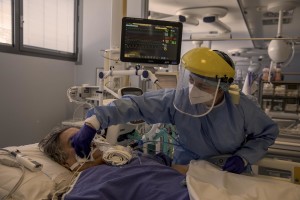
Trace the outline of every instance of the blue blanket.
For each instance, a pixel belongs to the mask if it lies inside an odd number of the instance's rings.
[[[187,188],[181,183],[186,177],[173,169],[158,162],[148,157],[136,157],[128,164],[120,167],[104,165],[101,165],[90,168],[80,173],[79,177],[71,190],[64,195],[64,199],[69,200],[146,200],[188,200],[189,196]]]

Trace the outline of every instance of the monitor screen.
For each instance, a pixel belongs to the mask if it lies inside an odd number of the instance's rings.
[[[124,17],[122,20],[122,28],[121,41],[120,56],[120,60],[124,62],[143,63],[174,65],[179,64],[180,60],[181,49],[182,31],[182,22],[175,22],[156,20],[137,18]]]

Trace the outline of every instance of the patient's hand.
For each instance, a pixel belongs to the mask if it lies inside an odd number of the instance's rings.
[[[186,173],[188,170],[188,165],[179,165],[173,164],[171,167],[180,173],[186,175]]]

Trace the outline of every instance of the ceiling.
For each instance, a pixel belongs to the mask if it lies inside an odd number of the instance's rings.
[[[210,43],[207,42],[212,48],[221,50],[227,52],[234,52],[241,49],[251,50],[252,54],[258,53],[261,54],[267,54],[267,47],[270,40],[248,40],[251,38],[272,38],[276,37],[278,30],[278,12],[269,12],[268,6],[272,5],[276,2],[292,2],[294,6],[293,9],[288,12],[284,12],[281,36],[287,38],[300,38],[300,28],[299,24],[300,14],[300,0],[149,0],[149,10],[151,14],[150,18],[166,20],[171,19],[176,19],[177,14],[183,9],[205,7],[221,7],[227,9],[227,13],[224,17],[220,17],[219,20],[231,28],[231,39],[223,41],[218,41],[214,40]],[[184,24],[183,33],[183,43],[191,43],[190,38],[191,34],[208,34],[212,31],[219,31],[208,23],[204,23],[201,16],[199,16],[199,26]],[[300,45],[295,45],[296,52],[300,52]],[[296,44],[299,44],[300,39],[298,39]]]

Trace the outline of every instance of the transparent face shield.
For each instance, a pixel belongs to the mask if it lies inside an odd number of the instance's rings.
[[[221,85],[220,80],[216,81],[208,80],[199,76],[194,74],[187,70],[181,65],[179,71],[179,78],[176,91],[175,98],[173,103],[175,108],[180,112],[187,115],[194,117],[201,117],[206,115],[213,109],[213,105],[215,104],[218,92]]]

